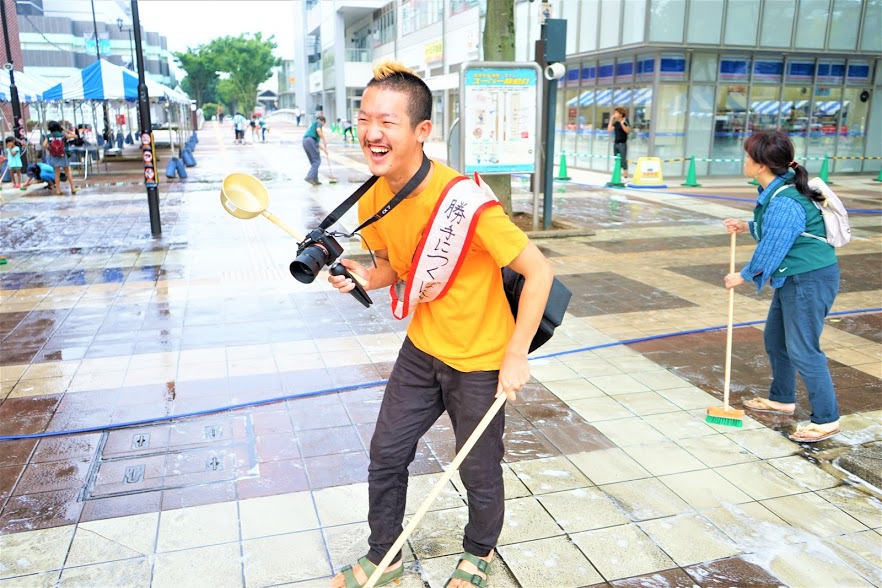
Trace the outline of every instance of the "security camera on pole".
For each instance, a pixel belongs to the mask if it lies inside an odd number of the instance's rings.
[[[544,76],[546,80],[543,117],[546,123],[542,126],[545,130],[543,200],[543,230],[549,230],[552,226],[553,166],[555,130],[556,99],[558,82],[566,73],[566,68],[563,62],[566,60],[566,36],[567,20],[546,18],[550,13],[550,8],[546,8],[542,22],[540,39],[536,44],[536,61],[544,66]]]

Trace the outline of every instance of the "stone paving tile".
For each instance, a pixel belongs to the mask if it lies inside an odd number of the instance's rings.
[[[572,540],[586,556],[591,563],[606,580],[615,580],[655,572],[675,567],[674,563],[637,525],[629,524],[582,532],[570,536]],[[622,551],[627,548],[627,553]]]
[[[239,543],[229,543],[225,544],[209,546],[166,553],[157,554],[153,568],[152,586],[161,586],[168,587],[206,585],[223,586],[240,586],[242,578],[240,548]]]
[[[576,546],[565,537],[550,538],[524,542],[513,545],[500,546],[500,554],[508,563],[509,568],[521,586],[537,586],[551,581],[560,588],[579,587],[602,580],[601,576]]]
[[[151,573],[151,563],[146,557],[128,560],[76,567],[66,567],[61,573],[57,586],[71,587],[78,586],[143,586],[150,583]],[[155,582],[151,585],[162,585],[161,583]]]

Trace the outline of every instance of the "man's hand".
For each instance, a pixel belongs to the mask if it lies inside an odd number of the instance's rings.
[[[530,380],[530,372],[528,362],[527,355],[509,350],[507,350],[504,357],[499,373],[499,382],[497,388],[496,399],[505,394],[509,401],[516,401],[516,393]]]
[[[740,273],[735,272],[726,275],[724,279],[725,288],[730,289],[742,284],[746,283]]]
[[[352,274],[358,275],[363,278],[367,283],[365,290],[371,289],[370,279],[371,271],[360,264],[352,260],[342,258],[337,261],[342,265]],[[355,288],[355,282],[351,279],[344,276],[329,275],[328,280],[330,284],[342,293],[348,293]]]

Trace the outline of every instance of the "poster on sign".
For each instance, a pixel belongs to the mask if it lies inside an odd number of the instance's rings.
[[[460,142],[462,171],[467,174],[474,172],[485,174],[535,173],[540,133],[538,114],[541,110],[541,70],[536,63],[476,62],[462,65],[460,77],[460,94],[463,98],[460,122]]]

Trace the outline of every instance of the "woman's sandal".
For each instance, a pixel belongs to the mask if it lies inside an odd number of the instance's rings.
[[[457,567],[445,583],[443,588],[448,588],[451,582],[455,579],[463,580],[468,582],[477,588],[486,588],[487,584],[487,577],[489,573],[491,563],[467,552],[463,552],[457,563]],[[467,561],[473,564],[484,576],[473,574],[459,568],[459,566],[463,561]]]
[[[788,412],[775,408],[769,403],[770,401],[764,398],[758,397],[744,401],[742,404],[747,409],[757,412],[780,414],[787,416],[793,416],[795,409]],[[753,403],[754,405],[748,404]]]
[[[795,442],[802,443],[816,443],[831,438],[840,432],[841,428],[838,426],[834,429],[830,431],[824,429],[819,425],[811,422],[807,425],[799,425],[793,434],[788,435],[789,439]]]
[[[375,585],[377,587],[382,586],[391,582],[402,576],[404,572],[403,562],[398,567],[381,575]],[[353,570],[353,566],[349,565],[340,570],[344,577],[346,588],[361,588],[363,585],[358,582]],[[357,560],[363,571],[369,579],[377,568],[365,556]]]

